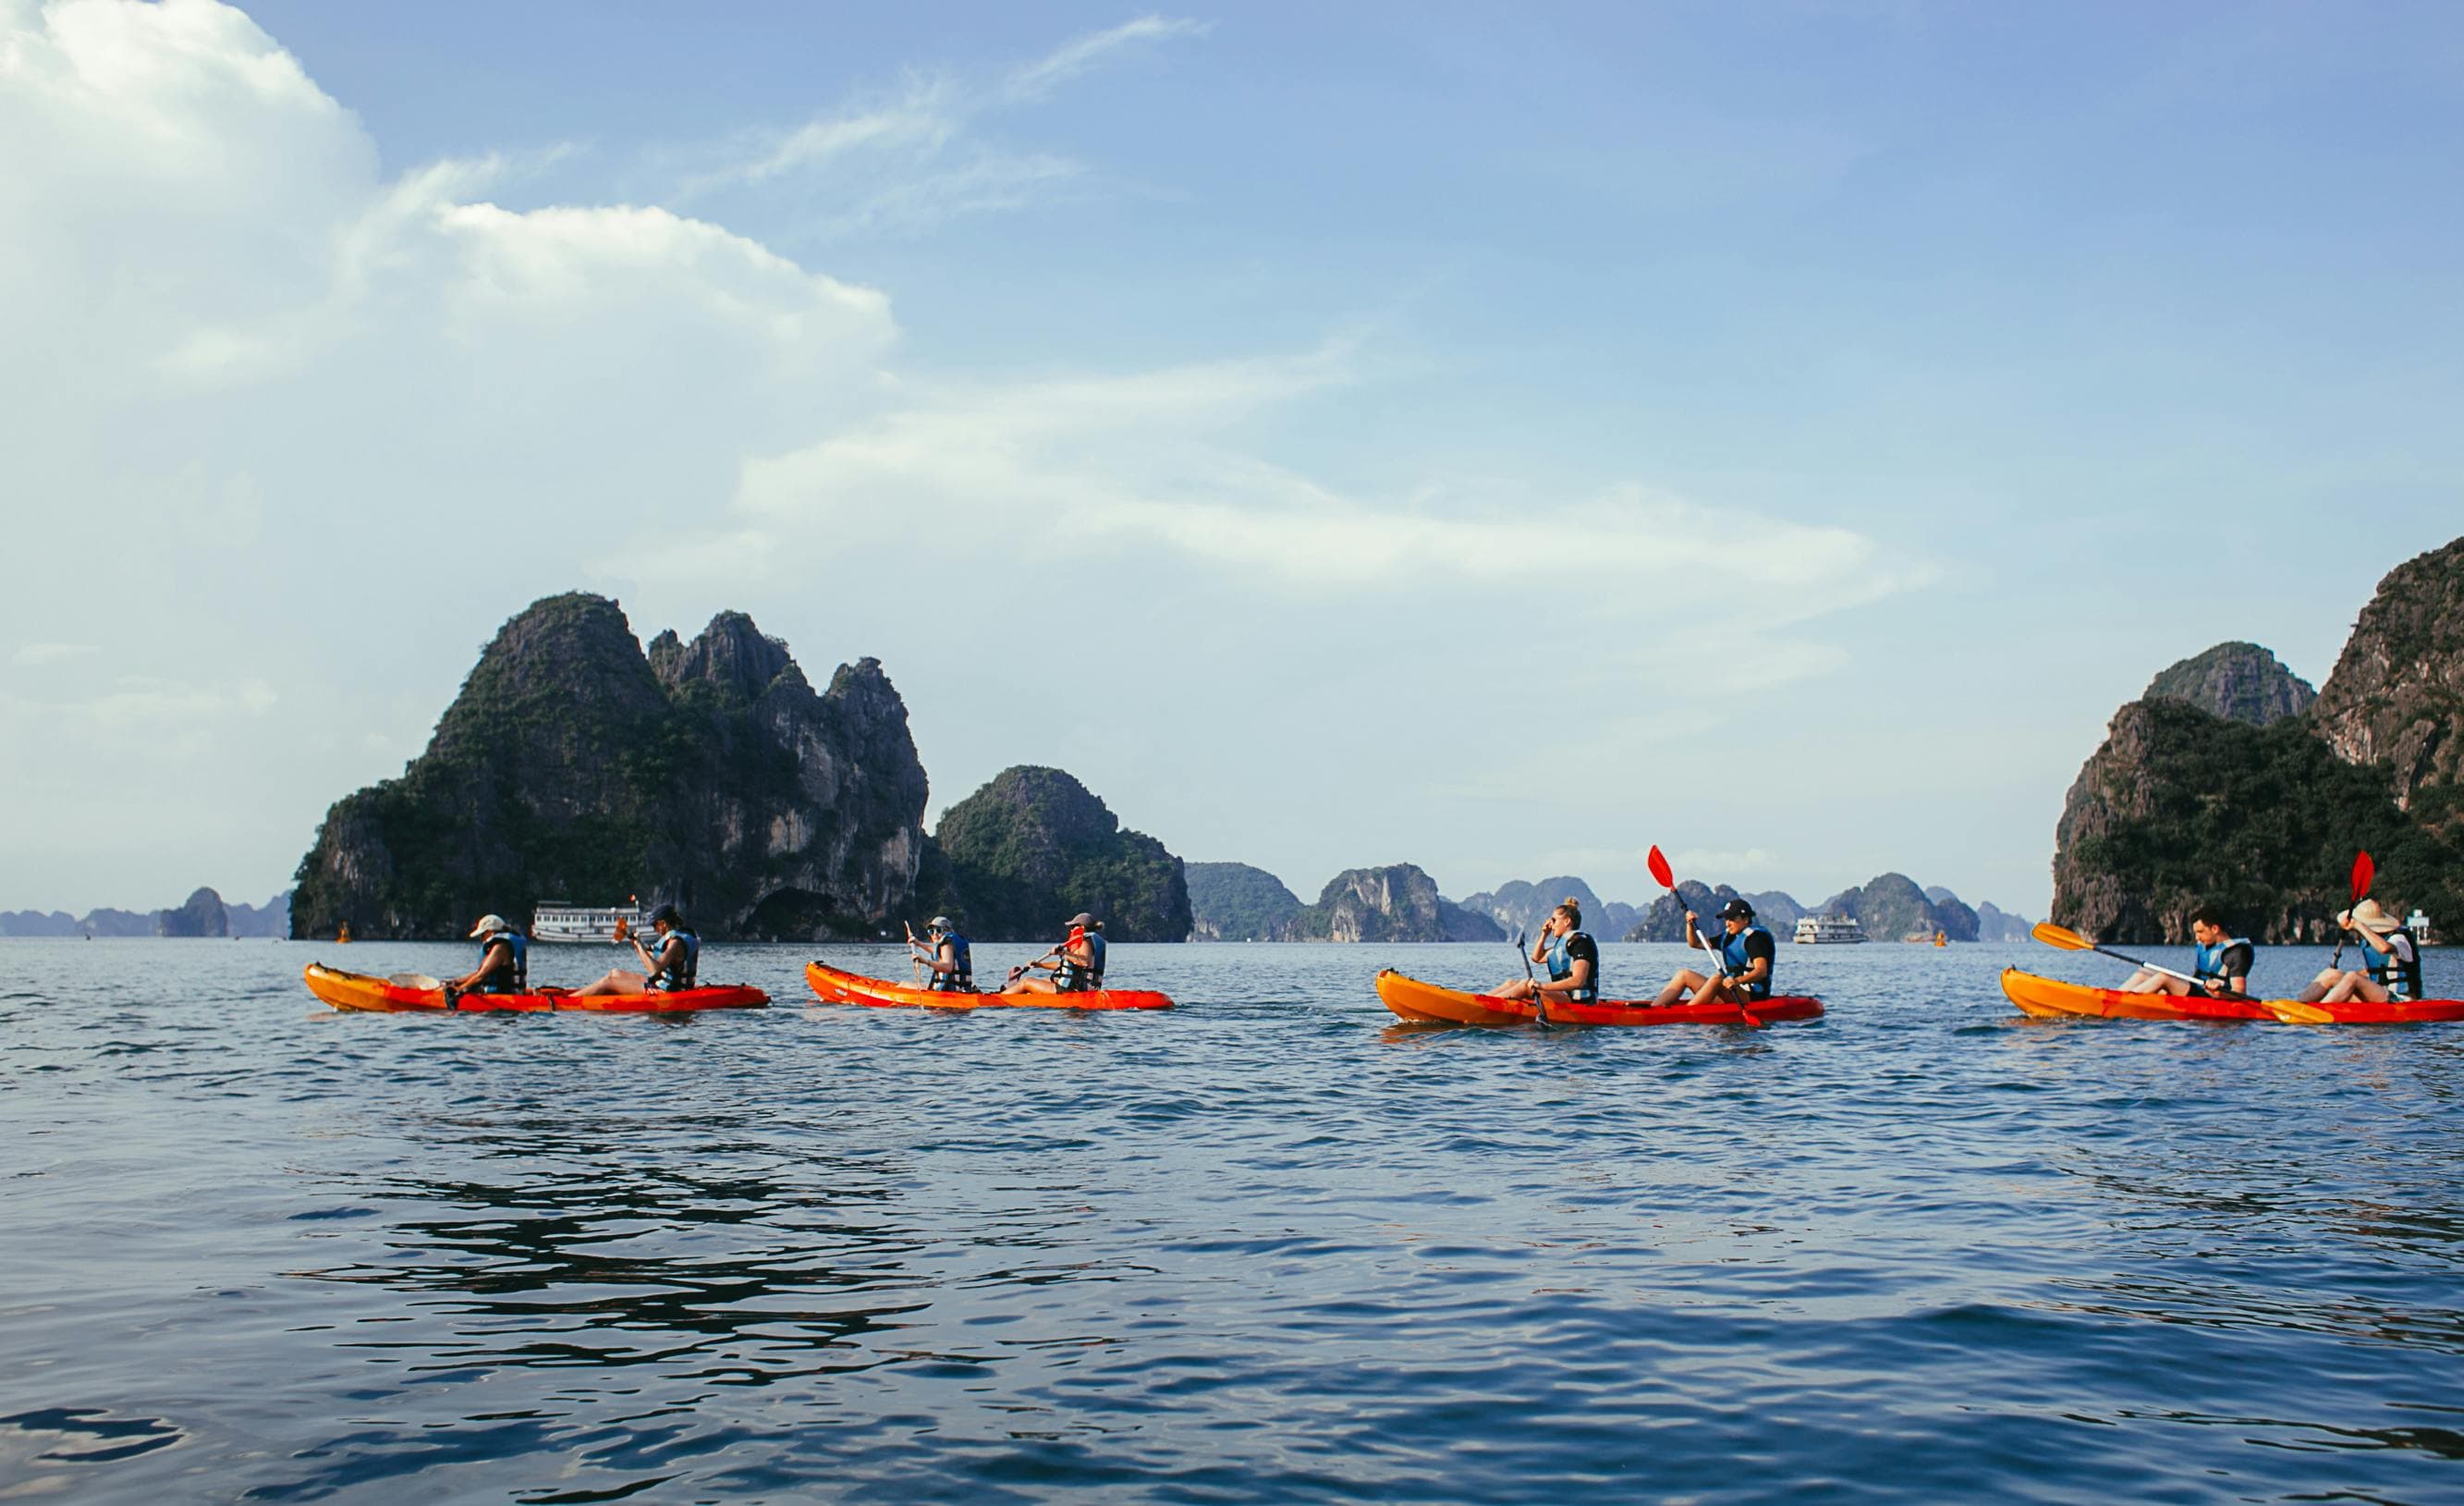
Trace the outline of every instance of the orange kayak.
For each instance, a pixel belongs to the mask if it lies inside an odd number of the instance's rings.
[[[1535,1023],[1538,1010],[1529,1000],[1510,1000],[1441,987],[1386,969],[1375,980],[1378,996],[1398,1018],[1413,1024],[1508,1026]],[[1650,1026],[1684,1023],[1746,1025],[1749,1021],[1733,1004],[1681,1004],[1664,1007],[1631,1001],[1603,1001],[1592,1005],[1550,1004],[1549,1023],[1592,1026]],[[1815,1018],[1825,1011],[1821,1000],[1809,996],[1777,996],[1754,1005],[1753,1016],[1767,1022]]]
[[[1035,1008],[1081,1010],[1159,1009],[1174,1008],[1174,1002],[1163,993],[1148,990],[1109,989],[1059,994],[935,991],[849,972],[813,961],[804,973],[813,992],[824,1002],[877,1008],[920,1008],[945,1009],[968,1009],[983,1008]]]
[[[2228,1000],[2184,995],[2130,993],[2059,982],[2011,968],[2002,973],[2003,991],[2021,1011],[2039,1018],[2086,1017],[2152,1019],[2279,1020],[2288,1023],[2391,1024],[2464,1020],[2464,1001],[2437,1000],[2378,1004],[2358,1001],[2339,1004],[2310,1004],[2285,1000]]]
[[[319,999],[342,1010],[390,1012],[593,1012],[667,1014],[730,1008],[766,1007],[769,998],[761,989],[742,986],[637,994],[578,995],[564,989],[545,988],[527,994],[461,993],[450,1007],[441,989],[404,986],[381,977],[352,973],[311,963],[303,972],[308,988]]]

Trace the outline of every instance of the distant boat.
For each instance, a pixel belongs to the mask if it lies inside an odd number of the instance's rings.
[[[2406,919],[2406,927],[2413,936],[2417,944],[2432,944],[2431,920],[2422,910],[2417,906]]]
[[[1948,944],[1946,931],[1938,929],[1934,934],[1932,940],[1932,944],[1937,947],[1945,947]]]
[[[1858,920],[1850,916],[1806,916],[1797,920],[1793,941],[1797,944],[1853,944],[1867,941]]]
[[[578,943],[608,943],[622,941],[643,927],[643,914],[636,904],[623,907],[595,907],[578,906],[562,900],[542,900],[536,906],[530,930],[530,940],[540,942]]]

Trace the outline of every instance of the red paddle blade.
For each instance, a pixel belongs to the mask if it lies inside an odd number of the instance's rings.
[[[1670,864],[1659,847],[1655,845],[1649,849],[1647,860],[1649,870],[1656,882],[1664,889],[1675,889],[1676,885]]]
[[[2366,896],[2374,879],[2374,862],[2370,853],[2365,851],[2358,853],[2351,875],[2351,897],[2356,904]]]

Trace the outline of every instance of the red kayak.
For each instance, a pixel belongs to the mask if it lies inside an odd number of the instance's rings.
[[[1539,1014],[1532,1001],[1506,999],[1441,987],[1386,969],[1375,980],[1378,996],[1398,1018],[1411,1024],[1508,1026],[1535,1023]],[[1661,1006],[1630,1001],[1602,1001],[1588,1005],[1551,1003],[1547,1013],[1551,1024],[1593,1026],[1652,1026],[1683,1023],[1745,1025],[1750,1023],[1737,1005],[1723,1003]],[[1752,1015],[1763,1022],[1812,1019],[1825,1012],[1821,1000],[1809,996],[1777,996],[1753,1005]]]
[[[551,987],[525,994],[461,993],[450,1005],[440,987],[423,987],[310,963],[303,974],[311,993],[341,1010],[385,1012],[595,1012],[669,1014],[767,1006],[769,996],[759,988],[741,986],[630,994],[581,995]]]

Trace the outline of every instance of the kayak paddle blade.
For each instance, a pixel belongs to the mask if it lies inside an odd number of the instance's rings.
[[[2374,861],[2369,852],[2364,851],[2358,853],[2351,875],[2351,899],[2356,905],[2366,896],[2374,880]]]
[[[1650,848],[1647,857],[1648,868],[1655,881],[1664,889],[1675,891],[1676,885],[1671,866],[1660,848],[1655,844]]]
[[[2047,922],[2038,923],[2032,928],[2031,935],[2034,940],[2059,949],[2078,951],[2094,950],[2094,944],[2074,931]]]
[[[2266,1001],[2265,1006],[2282,1023],[2308,1024],[2335,1023],[2336,1016],[2330,1011],[2307,1003],[2297,1001]]]

